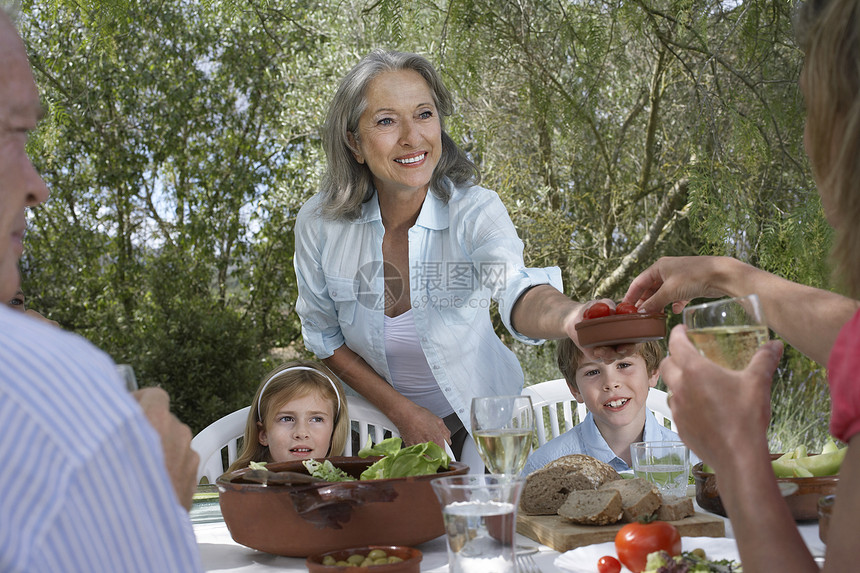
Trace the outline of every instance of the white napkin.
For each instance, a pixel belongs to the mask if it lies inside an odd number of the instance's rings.
[[[556,567],[574,573],[594,573],[597,569],[597,563],[600,558],[607,555],[617,557],[614,541],[580,547],[566,552],[555,559],[554,563]],[[691,551],[696,548],[700,548],[704,550],[709,560],[731,559],[740,563],[740,559],[735,539],[720,537],[682,537],[682,551]],[[629,569],[622,566],[622,573],[630,573]]]

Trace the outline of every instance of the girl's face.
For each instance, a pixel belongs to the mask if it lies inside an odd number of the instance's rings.
[[[326,457],[329,449],[334,423],[334,413],[331,401],[318,392],[313,391],[305,395],[291,400],[273,409],[265,422],[265,428],[261,428],[258,438],[260,445],[268,446],[273,463]],[[258,427],[263,425],[258,422]]]

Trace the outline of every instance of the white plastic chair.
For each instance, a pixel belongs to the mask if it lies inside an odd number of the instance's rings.
[[[552,439],[570,429],[584,418],[585,414],[579,414],[578,405],[567,385],[565,379],[561,378],[525,387],[521,393],[531,397],[539,446]],[[545,413],[548,413],[549,428],[546,427]],[[561,409],[562,419],[559,418],[559,405]]]
[[[367,446],[368,436],[372,437],[373,443],[377,443],[386,437],[397,437],[401,436],[393,422],[371,403],[363,397],[354,395],[348,395],[347,400],[352,431],[359,436],[359,447]],[[463,446],[460,461],[468,465],[471,473],[483,473],[484,466],[473,440],[467,439]],[[350,438],[344,452],[345,457],[358,454],[353,451],[353,444]],[[448,455],[454,458],[451,448],[446,444],[445,448]],[[386,436],[386,432],[391,433]]]
[[[588,412],[585,404],[577,403],[570,392],[565,379],[561,378],[536,384],[523,388],[523,394],[531,397],[535,414],[536,426],[539,445],[542,445],[551,439],[572,428],[574,424],[582,422]],[[666,392],[654,388],[650,388],[646,403],[647,407],[653,412],[658,422],[664,425],[669,422],[668,428],[673,428],[674,424],[668,404]],[[546,427],[544,415],[545,410],[549,413],[549,428]],[[560,421],[558,410],[561,405],[562,418]],[[575,421],[573,415],[576,411]]]
[[[352,432],[357,432],[359,449],[367,445],[369,435],[375,445],[386,437],[399,437],[400,434],[394,423],[370,402],[361,396],[353,395],[346,396]],[[345,447],[343,456],[352,456],[357,455],[358,451],[353,451],[353,441],[351,435]],[[384,434],[390,432],[388,436]]]
[[[233,412],[217,420],[205,428],[192,439],[191,446],[198,454],[200,458],[197,475],[198,482],[205,476],[209,482],[214,484],[216,479],[227,470],[222,461],[222,450],[227,447],[227,464],[232,463],[237,458],[239,450],[238,442],[243,436],[250,409],[249,406]]]
[[[243,437],[250,406],[231,413],[212,423],[194,437],[190,446],[200,455],[197,476],[198,482],[205,476],[210,483],[215,483],[216,479],[227,470],[222,461],[222,451],[227,447],[227,464],[233,463],[239,454],[238,441]],[[390,432],[389,436],[400,436],[399,432],[393,422],[367,400],[362,397],[349,395],[347,401],[352,431],[357,433],[360,448],[366,445],[370,435],[375,444],[386,437],[386,432]],[[485,470],[473,440],[467,440],[460,460],[469,465],[471,472],[481,473]],[[353,451],[353,443],[351,435],[345,447],[344,456],[356,456],[358,451]],[[453,457],[450,447],[446,445],[446,452]]]

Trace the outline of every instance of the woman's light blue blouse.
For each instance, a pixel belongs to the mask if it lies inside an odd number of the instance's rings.
[[[478,186],[456,187],[446,180],[452,194],[447,204],[428,192],[416,223],[408,232],[411,303],[421,345],[436,380],[452,407],[468,428],[470,402],[474,396],[520,394],[524,375],[516,358],[494,333],[490,315],[490,301],[496,300],[503,323],[516,339],[531,344],[543,343],[516,332],[511,325],[511,311],[518,298],[533,285],[549,284],[562,292],[561,271],[556,267],[538,269],[524,267],[523,245],[498,194]],[[384,231],[376,193],[363,206],[361,215],[355,220],[329,220],[320,215],[321,196],[315,195],[302,208],[297,216],[295,265],[299,294],[297,304],[305,344],[318,358],[329,358],[343,343],[363,358],[384,380],[391,381],[385,353],[384,332],[385,295],[382,248]]]

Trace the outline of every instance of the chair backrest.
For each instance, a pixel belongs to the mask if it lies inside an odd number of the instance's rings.
[[[400,433],[394,423],[370,402],[361,396],[353,395],[347,395],[347,400],[351,430],[351,434],[344,451],[344,456],[357,456],[358,450],[366,446],[369,435],[374,443],[378,443],[387,437],[399,437]]]
[[[198,483],[204,476],[212,484],[227,468],[222,461],[224,448],[227,448],[227,464],[232,463],[237,458],[239,450],[238,441],[243,437],[250,406],[236,411],[212,423],[194,437],[191,445],[200,457],[197,475]],[[346,397],[350,419],[351,433],[346,445],[343,456],[356,456],[359,449],[367,444],[369,435],[376,444],[386,437],[399,436],[399,432],[393,422],[367,400],[363,397],[350,395]],[[467,440],[461,460],[468,464],[473,472],[483,472],[483,465],[472,440]],[[452,455],[450,448],[446,446],[447,454]]]
[[[542,445],[551,439],[570,429],[577,423],[582,422],[587,414],[587,409],[584,403],[577,403],[570,392],[565,379],[561,378],[536,384],[523,388],[523,394],[531,397],[535,414],[538,443]],[[668,404],[666,392],[650,387],[646,403],[647,407],[653,412],[658,422],[673,430],[674,424]],[[562,418],[558,417],[561,409]]]
[[[361,396],[349,395],[347,399],[349,414],[351,422],[351,437],[348,441],[343,455],[348,456],[357,455],[359,449],[367,445],[369,435],[375,444],[388,437],[399,437],[400,434],[394,423],[370,402]],[[464,445],[460,460],[469,465],[471,473],[483,473],[484,466],[473,440],[467,439]],[[454,459],[453,453],[450,447],[446,444],[446,452]]]
[[[198,482],[205,476],[210,483],[215,483],[215,480],[227,470],[222,461],[222,449],[227,448],[227,463],[229,464],[236,460],[239,450],[238,445],[239,439],[243,437],[246,423],[250,410],[249,406],[233,412],[217,420],[205,428],[192,439],[191,446],[198,454],[200,458],[197,475]]]
[[[670,429],[675,430],[675,426],[672,416],[671,410],[668,404],[668,394],[664,391],[654,388],[650,388],[646,403],[648,408],[653,412],[658,422]]]
[[[584,413],[579,415],[578,406],[563,378],[526,386],[521,393],[531,397],[534,413],[538,445],[542,445],[551,439],[567,431],[584,418]]]

